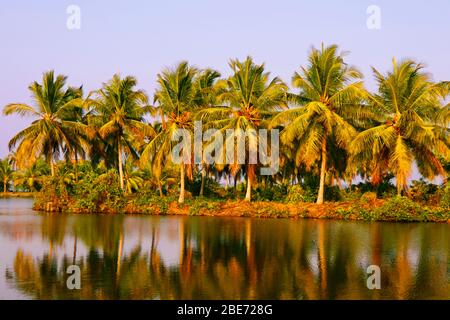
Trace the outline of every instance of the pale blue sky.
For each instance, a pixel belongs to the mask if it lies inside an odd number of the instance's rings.
[[[164,66],[171,66],[184,59],[199,67],[214,67],[224,74],[228,73],[228,58],[243,58],[250,53],[257,62],[265,62],[269,71],[289,82],[293,72],[305,63],[307,52],[312,45],[337,43],[342,49],[350,51],[348,62],[359,67],[365,73],[367,86],[374,89],[370,65],[384,71],[390,66],[392,57],[410,57],[426,63],[435,80],[450,79],[450,0],[420,1],[349,0],[345,1],[302,1],[298,0],[256,1],[233,0],[221,1],[194,0],[188,1],[103,1],[99,0],[43,1],[15,1],[0,5],[0,106],[13,102],[32,103],[27,87],[34,80],[40,80],[42,72],[52,69],[68,76],[70,85],[84,85],[86,91],[96,89],[116,72],[137,76],[139,87],[153,95],[156,75]],[[0,116],[0,158],[7,154],[7,143],[14,133],[26,126],[32,120]],[[366,10],[369,5],[378,5],[381,10],[381,30],[369,30],[366,26],[367,15]],[[81,10],[81,30],[67,30],[67,7],[72,4],[78,5]]]

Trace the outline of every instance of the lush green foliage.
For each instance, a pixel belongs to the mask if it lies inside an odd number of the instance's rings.
[[[440,189],[440,205],[441,207],[450,211],[450,183],[448,183]]]
[[[67,77],[60,75],[55,77],[54,72],[52,71],[43,74],[42,83],[34,82],[29,86],[35,105],[31,106],[25,104],[17,103],[8,104],[3,111],[4,115],[17,114],[24,116],[32,116],[38,118],[32,124],[15,135],[9,143],[9,147],[13,148],[17,145],[16,155],[19,165],[28,166],[30,165],[43,154],[51,164],[52,174],[54,176],[53,164],[62,152],[65,157],[73,157],[76,151],[76,147],[82,138],[85,127],[82,123],[76,121],[74,115],[82,103],[82,92],[81,88],[65,87]]]
[[[0,161],[0,181],[3,185],[3,192],[7,192],[8,188],[8,184],[11,179],[12,179],[14,171],[13,170],[8,160],[9,159],[5,159]]]
[[[313,193],[311,189],[307,189],[305,190],[302,186],[298,185],[292,185],[294,186],[289,186],[288,189],[286,200],[288,202],[294,203],[299,202],[313,202],[315,199],[315,193]]]
[[[444,208],[428,207],[417,203],[406,197],[397,196],[387,200],[382,206],[375,208],[368,208],[363,206],[359,203],[357,203],[348,209],[341,209],[337,212],[344,217],[348,217],[353,214],[356,218],[369,221],[390,221],[413,222],[436,221],[446,222],[450,217],[450,211]]]
[[[359,164],[362,172],[371,177],[372,181],[376,184],[389,172],[395,175],[399,196],[407,187],[407,181],[411,174],[413,161],[415,161],[421,174],[426,178],[431,179],[438,175],[445,175],[445,171],[438,158],[438,154],[448,155],[450,151],[449,146],[447,123],[435,121],[443,109],[443,99],[448,91],[448,83],[432,83],[428,74],[423,71],[423,65],[410,60],[405,60],[398,63],[394,58],[392,71],[385,75],[373,68],[378,87],[378,93],[367,96],[372,108],[378,115],[373,119],[377,125],[360,132],[352,142],[350,147],[352,156],[349,168],[354,170]]]
[[[271,126],[283,126],[281,138],[283,142],[288,148],[287,156],[291,158],[297,166],[304,165],[310,171],[320,160],[320,179],[317,203],[323,203],[324,199],[326,171],[332,171],[340,178],[339,171],[341,164],[346,162],[348,145],[356,134],[353,124],[355,119],[362,121],[370,114],[370,110],[363,104],[363,99],[366,95],[361,79],[362,75],[356,68],[348,65],[344,61],[344,55],[338,53],[337,46],[322,47],[321,50],[312,49],[308,59],[309,64],[293,76],[293,85],[301,90],[298,95],[290,94],[289,99],[300,107],[281,112],[272,119]]]
[[[89,165],[81,165],[78,172],[79,176],[77,181],[72,169],[68,164],[59,168],[57,176],[51,177],[45,177],[43,180],[42,188],[36,197],[35,207],[46,210],[47,203],[51,203],[51,211],[58,211],[66,210],[70,211],[91,212],[120,212],[124,205],[126,200],[122,191],[119,186],[119,177],[115,169],[111,169],[103,173],[92,169]]]

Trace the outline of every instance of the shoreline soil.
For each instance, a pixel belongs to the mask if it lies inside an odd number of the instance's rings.
[[[289,203],[269,201],[259,201],[251,202],[240,200],[215,200],[200,198],[190,199],[181,205],[171,198],[164,198],[145,204],[136,204],[133,198],[128,198],[120,208],[114,208],[104,205],[92,210],[76,207],[73,200],[68,200],[61,202],[57,200],[44,203],[35,201],[33,210],[48,212],[63,212],[85,214],[137,214],[160,215],[205,216],[230,217],[277,218],[287,218],[294,219],[303,218],[349,220],[404,222],[437,222],[450,223],[450,212],[437,207],[423,206],[402,197],[386,200],[382,199],[334,202],[327,202],[323,204],[307,203],[308,202]]]
[[[4,192],[0,193],[0,198],[33,198],[35,194],[32,192]]]

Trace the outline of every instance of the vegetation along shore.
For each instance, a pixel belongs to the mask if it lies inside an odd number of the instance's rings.
[[[36,210],[57,212],[167,214],[264,217],[355,219],[374,221],[425,221],[448,222],[450,218],[450,187],[447,176],[450,171],[450,106],[448,102],[450,81],[435,82],[422,64],[409,59],[393,60],[391,70],[384,72],[371,68],[378,88],[372,92],[366,89],[361,71],[345,62],[346,57],[336,45],[310,49],[308,60],[293,74],[291,86],[266,71],[264,64],[257,64],[250,56],[243,60],[230,60],[229,76],[223,76],[214,69],[201,69],[182,62],[157,74],[157,88],[152,98],[138,88],[135,77],[115,75],[97,90],[85,93],[82,86],[68,86],[66,76],[45,72],[41,81],[33,82],[29,87],[34,104],[12,103],[3,107],[3,114],[30,117],[30,125],[13,136],[9,143],[10,154],[0,164],[0,181],[5,195],[34,193]],[[225,161],[225,144],[214,144],[213,162],[203,152],[195,162],[192,150],[177,150],[180,142],[173,137],[180,131],[189,137],[194,136],[195,122],[201,122],[203,135],[212,128],[222,132],[229,130],[279,132],[279,141],[270,141],[267,154],[277,152],[277,171],[267,175],[258,174],[263,166],[261,158],[251,162],[250,155],[261,138],[247,135],[243,146],[246,156],[242,162],[236,160],[242,153],[233,139],[232,149],[233,161]],[[183,152],[182,162],[174,161],[173,154]],[[200,140],[206,149],[214,138]]]

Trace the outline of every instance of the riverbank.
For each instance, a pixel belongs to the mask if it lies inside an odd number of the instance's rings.
[[[34,193],[32,192],[3,192],[1,193],[0,194],[0,198],[32,198],[34,197]]]
[[[354,201],[330,202],[323,204],[318,204],[306,202],[287,203],[283,202],[264,201],[249,202],[245,201],[198,198],[187,199],[185,204],[180,204],[172,197],[154,197],[144,202],[132,197],[125,198],[122,204],[108,205],[103,204],[96,208],[89,208],[77,206],[77,202],[72,199],[56,199],[47,202],[35,201],[34,209],[39,211],[54,212],[120,214],[178,215],[191,216],[245,217],[260,218],[284,218],[295,219],[304,218],[350,220],[405,222],[437,222],[450,223],[450,210],[438,207],[432,207],[417,203],[405,197],[396,197],[388,199],[362,199]]]

